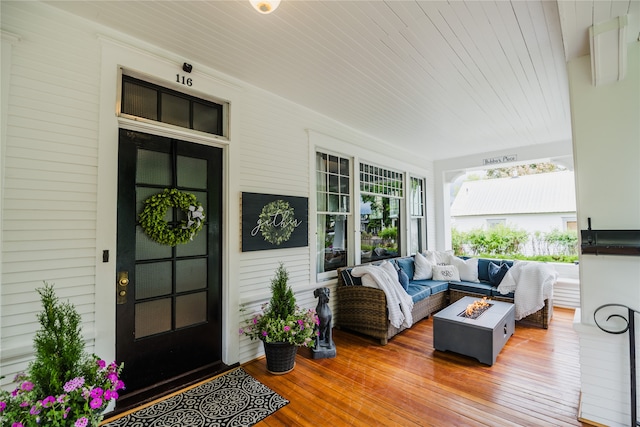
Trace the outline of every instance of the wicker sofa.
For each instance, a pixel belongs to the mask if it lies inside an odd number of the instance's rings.
[[[355,266],[338,268],[338,281],[336,291],[336,327],[346,329],[367,335],[380,340],[382,345],[386,345],[388,340],[406,328],[392,326],[388,318],[386,294],[380,289],[362,286],[361,279],[350,274]],[[503,295],[498,292],[496,286],[490,283],[487,271],[489,263],[493,261],[513,265],[511,261],[482,259],[478,259],[478,282],[427,280],[412,280],[413,271],[405,271],[410,280],[407,292],[414,301],[412,313],[414,323],[429,316],[465,296],[486,297],[499,301],[514,302],[514,294]],[[553,313],[553,300],[545,299],[543,308],[519,321],[547,329]],[[402,269],[412,257],[403,257],[390,260]]]

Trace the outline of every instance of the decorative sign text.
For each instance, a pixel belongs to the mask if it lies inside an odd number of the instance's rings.
[[[483,159],[483,165],[490,165],[506,163],[517,161],[517,155],[513,154],[514,155],[505,155],[497,157],[487,158]]]
[[[249,251],[308,246],[308,199],[303,197],[284,196],[253,193],[242,193],[242,252]]]

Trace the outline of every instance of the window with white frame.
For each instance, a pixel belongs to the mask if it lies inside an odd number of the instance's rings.
[[[423,241],[422,237],[425,232],[425,196],[424,192],[425,184],[423,178],[410,177],[410,197],[409,202],[410,216],[409,239],[409,253],[414,254],[423,250]]]
[[[564,231],[576,231],[576,233],[578,229],[577,225],[577,221],[576,217],[563,217],[562,219],[563,223]]]
[[[493,219],[487,219],[486,222],[488,228],[492,228],[497,226],[506,225],[506,219],[504,218],[495,218]]]
[[[350,159],[317,151],[316,159],[317,235],[316,251],[318,280],[336,275],[327,273],[335,272],[337,268],[346,266],[348,254],[348,235],[351,195],[351,176]]]
[[[360,189],[361,263],[399,256],[400,252],[401,203],[404,198],[403,179],[403,173],[364,163],[360,163]]]

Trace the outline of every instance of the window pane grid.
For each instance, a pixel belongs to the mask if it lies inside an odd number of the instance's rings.
[[[424,215],[424,202],[423,183],[423,179],[411,177],[411,189],[410,212],[411,216],[415,217],[419,217]]]
[[[122,113],[196,130],[216,135],[223,136],[222,122],[223,112],[223,106],[217,103],[193,97],[159,86],[127,76],[123,76],[122,103]]]
[[[403,198],[403,175],[402,173],[389,170],[379,167],[361,163],[360,166],[360,190],[364,193],[383,195],[395,198]]]
[[[318,212],[335,213],[349,213],[350,188],[349,187],[350,180],[349,171],[349,159],[347,159],[323,153],[317,153],[316,158],[317,201],[318,204],[317,208]]]
[[[350,215],[350,204],[351,200],[350,187],[351,180],[350,159],[333,155],[316,152],[316,175],[317,223],[317,239],[316,243],[317,265],[317,273],[320,274],[334,271],[347,265],[347,226]]]

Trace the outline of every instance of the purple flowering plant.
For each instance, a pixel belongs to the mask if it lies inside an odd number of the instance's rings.
[[[239,331],[241,335],[249,336],[252,340],[259,339],[267,343],[284,342],[298,346],[313,347],[317,333],[316,326],[320,322],[314,309],[302,309],[296,305],[295,298],[292,290],[288,285],[288,273],[281,262],[276,272],[276,274],[271,283],[271,290],[272,294],[270,302],[262,304],[261,312],[248,316]],[[247,307],[242,307],[240,312],[245,312]]]
[[[0,390],[0,427],[33,427],[37,426],[58,427],[97,427],[103,417],[103,413],[109,404],[117,400],[124,384],[120,377],[124,364],[108,363],[94,355],[89,356],[84,350],[85,342],[81,330],[81,317],[71,302],[60,302],[56,296],[52,285],[45,283],[45,287],[37,290],[42,299],[43,311],[37,315],[41,328],[34,336],[34,346],[35,358],[29,365],[26,373],[20,373],[14,378],[15,387],[13,391]]]
[[[28,375],[22,373],[17,375],[14,380],[17,385],[13,391],[9,392],[4,390],[0,391],[0,425],[10,427],[29,427],[42,426],[77,427],[98,426],[103,417],[103,413],[109,403],[114,402],[118,399],[120,390],[124,389],[124,384],[120,377],[124,364],[117,365],[115,361],[109,364],[94,355],[88,370],[90,375],[75,377],[66,382],[59,394],[42,397],[37,394],[35,385]]]
[[[266,342],[285,342],[299,346],[313,347],[315,343],[314,339],[317,334],[315,328],[319,321],[314,309],[305,310],[296,307],[294,313],[289,315],[285,318],[276,318],[270,316],[269,303],[262,304],[262,312],[252,315],[239,330],[240,334],[248,336],[252,339],[259,339]]]

